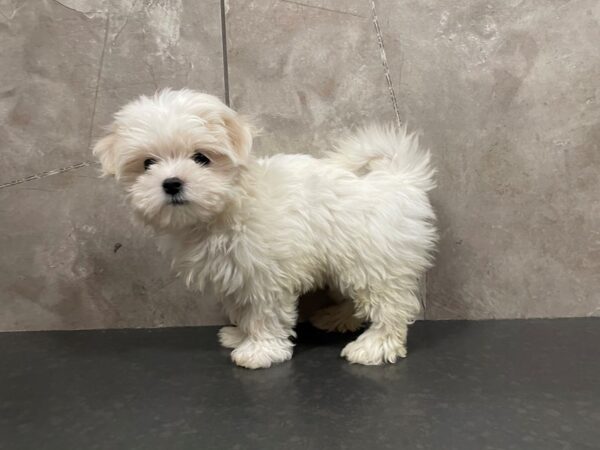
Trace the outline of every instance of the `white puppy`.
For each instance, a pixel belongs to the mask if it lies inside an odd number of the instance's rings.
[[[265,159],[251,156],[252,130],[239,115],[213,96],[188,90],[165,90],[152,97],[142,97],[126,105],[116,116],[109,135],[98,142],[94,149],[105,174],[112,174],[126,188],[133,211],[163,239],[163,248],[170,253],[176,270],[192,288],[203,290],[209,288],[218,296],[233,325],[220,330],[221,343],[232,350],[231,357],[236,364],[249,368],[264,368],[291,358],[299,294],[326,285],[354,303],[342,302],[325,310],[312,322],[325,329],[354,329],[363,321],[371,322],[368,330],[344,348],[341,355],[353,363],[377,365],[406,356],[407,327],[421,311],[417,296],[419,276],[429,267],[436,240],[434,214],[426,193],[435,186],[429,153],[418,149],[418,138],[401,130],[374,127],[362,130],[338,144],[337,148],[320,159],[305,155],[279,154]]]

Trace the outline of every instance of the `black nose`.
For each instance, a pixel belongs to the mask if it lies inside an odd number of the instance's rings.
[[[172,177],[164,180],[162,185],[165,192],[170,195],[175,195],[179,193],[182,189],[183,184],[182,180],[176,177]]]

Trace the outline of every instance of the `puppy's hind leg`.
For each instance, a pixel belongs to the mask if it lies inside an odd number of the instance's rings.
[[[367,365],[378,365],[386,363],[394,363],[399,358],[406,357],[406,341],[408,324],[413,321],[420,308],[418,298],[409,290],[404,290],[399,292],[391,293],[382,292],[364,299],[358,304],[364,308],[371,322],[370,327],[354,341],[346,345],[342,351],[341,356],[345,357],[349,362]]]
[[[269,301],[269,299],[249,299],[237,311],[236,323],[244,338],[231,353],[232,360],[238,365],[249,369],[268,368],[273,364],[282,362],[291,359],[292,355],[293,344],[289,338],[296,335],[293,330],[297,317],[296,306],[297,300],[296,296],[289,295],[284,299],[277,299],[277,301]]]
[[[318,310],[310,317],[310,321],[313,326],[321,330],[331,332],[352,332],[358,330],[363,325],[363,320],[355,316],[355,310],[352,300],[344,299],[338,303],[328,307]]]
[[[225,326],[220,329],[218,334],[221,345],[226,348],[234,349],[238,347],[243,341],[246,337],[239,327],[233,326]]]
[[[218,335],[219,341],[222,346],[226,348],[233,349],[237,348],[243,341],[246,337],[246,335],[241,328],[237,325],[238,309],[233,299],[225,297],[221,299],[224,309],[233,325],[223,327],[219,330]]]

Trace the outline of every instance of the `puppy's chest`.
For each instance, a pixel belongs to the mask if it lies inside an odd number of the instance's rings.
[[[210,284],[218,293],[229,294],[246,289],[251,284],[273,282],[272,278],[277,274],[274,261],[264,255],[262,249],[247,242],[238,236],[221,235],[223,236],[212,236],[194,244],[181,245],[174,259],[174,265],[190,287],[203,290]]]
[[[297,244],[302,240],[290,238],[280,240],[273,234],[268,234],[269,239],[251,232],[235,234],[214,235],[192,245],[183,245],[174,261],[174,265],[189,287],[203,291],[210,286],[216,294],[243,296],[262,295],[266,292],[275,293],[284,290],[292,292],[303,291],[317,283],[321,272],[312,252],[308,254],[298,249]]]

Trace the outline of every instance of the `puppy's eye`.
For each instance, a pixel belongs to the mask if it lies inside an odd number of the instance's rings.
[[[147,170],[149,169],[151,165],[155,164],[157,162],[156,160],[152,158],[147,158],[149,159],[144,160],[144,169]]]
[[[193,160],[198,164],[204,166],[210,164],[210,162],[209,158],[204,155],[204,154],[200,152],[196,152],[193,156]]]

